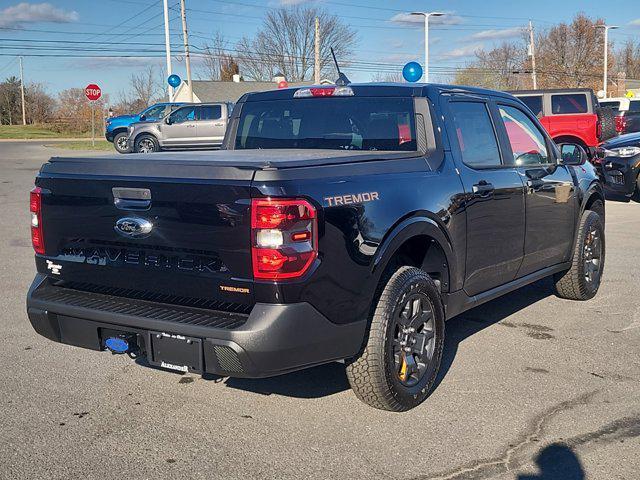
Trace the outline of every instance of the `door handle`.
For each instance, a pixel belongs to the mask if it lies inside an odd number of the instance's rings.
[[[474,194],[478,194],[480,196],[487,196],[492,193],[495,189],[493,185],[483,180],[478,183],[473,185],[472,190]]]
[[[187,124],[187,126],[186,124],[187,128],[195,128],[195,125],[191,124]]]
[[[222,122],[217,122],[219,123],[214,123],[214,126],[222,126],[225,124]]]

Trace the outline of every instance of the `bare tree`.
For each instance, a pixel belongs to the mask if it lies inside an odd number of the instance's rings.
[[[629,39],[615,55],[616,61],[617,72],[624,73],[627,79],[633,79],[637,80],[640,79],[640,43],[634,42],[636,41]]]
[[[536,38],[536,67],[539,88],[559,88],[588,87],[597,90],[601,88],[603,39],[602,30],[596,27],[604,22],[600,19],[592,19],[583,14],[577,14],[570,24],[561,23],[547,30],[539,32]],[[530,76],[531,70],[530,58],[526,54],[526,42],[524,38],[511,42],[507,42],[489,51],[480,50],[477,54],[476,59],[456,74],[455,83],[484,86],[489,88],[506,89],[531,88]],[[609,67],[615,72],[615,60],[611,51]]]
[[[290,8],[282,8],[268,12],[261,28],[254,38],[243,37],[237,45],[238,59],[243,75],[256,80],[269,80],[278,72],[290,81],[303,81],[313,78],[314,56],[315,17],[319,18],[320,28],[320,60],[322,76],[336,76],[329,48],[333,47],[342,64],[346,65],[357,43],[356,32],[337,17],[315,7],[295,6]]]
[[[213,80],[231,81],[234,74],[239,74],[239,66],[234,56],[230,54],[227,47],[227,43],[220,32],[216,32],[210,44],[205,44],[202,56],[203,62],[202,73],[205,78]]]
[[[132,112],[137,112],[142,110],[154,102],[155,100],[164,96],[164,82],[161,80],[163,75],[158,75],[157,69],[154,65],[150,65],[144,70],[138,74],[131,74],[129,88],[120,92],[120,102],[117,108]]]
[[[32,83],[27,85],[25,89],[26,105],[26,115],[28,123],[37,124],[47,123],[53,118],[56,107],[56,102],[54,98],[47,93],[43,84],[39,83]]]
[[[454,83],[459,84],[476,85],[494,89],[507,90],[521,88],[521,76],[526,54],[525,46],[520,43],[510,43],[506,42],[489,51],[482,50],[476,51],[476,60],[460,71],[456,75]]]
[[[578,14],[569,25],[562,23],[538,35],[536,49],[536,59],[539,83],[542,88],[556,87],[560,88],[583,87],[590,87],[596,90],[601,89],[601,82],[603,66],[602,56],[604,41],[602,30],[595,27],[604,23],[602,19],[593,20],[583,14]],[[610,69],[614,66],[615,58],[610,54]]]
[[[58,107],[55,113],[55,123],[58,131],[86,132],[90,131],[92,110],[91,102],[86,97],[83,88],[71,88],[61,91],[58,95]],[[96,119],[96,124],[100,125],[100,112],[104,111],[105,106],[109,101],[108,95],[104,95],[94,103]]]
[[[405,81],[402,75],[402,73],[398,72],[390,73],[392,72],[383,73],[385,72],[376,72],[372,77],[372,82],[396,83],[404,83]]]

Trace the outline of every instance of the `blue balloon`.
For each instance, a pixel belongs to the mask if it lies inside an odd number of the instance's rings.
[[[422,67],[419,63],[415,62],[409,62],[404,66],[402,71],[403,77],[407,82],[416,82],[422,77],[423,73]]]
[[[177,87],[181,84],[181,79],[178,75],[174,74],[173,74],[169,76],[167,80],[169,85],[172,87],[176,88]]]

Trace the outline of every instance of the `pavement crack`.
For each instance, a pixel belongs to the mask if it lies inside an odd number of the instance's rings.
[[[493,458],[472,462],[467,464],[439,474],[415,477],[411,480],[455,480],[488,478],[498,473],[510,472],[514,467],[518,467],[515,461],[516,456],[529,445],[537,441],[550,421],[557,416],[576,407],[588,404],[600,390],[595,390],[581,395],[576,398],[562,402],[534,417],[527,430],[520,436],[520,440],[506,448],[503,453]]]

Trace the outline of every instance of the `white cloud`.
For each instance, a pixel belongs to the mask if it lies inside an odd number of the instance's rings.
[[[78,13],[74,11],[63,10],[48,3],[33,3],[23,2],[0,10],[0,28],[5,27],[21,27],[25,24],[42,22],[65,23],[74,22],[79,19]]]
[[[477,43],[475,44],[469,45],[451,50],[440,55],[441,58],[460,58],[473,56],[477,51],[483,48],[483,43]]]
[[[628,24],[628,25],[636,27],[640,27],[640,18],[633,20]]]
[[[470,36],[470,39],[475,40],[490,40],[503,39],[517,37],[521,35],[523,31],[523,27],[514,27],[507,29],[498,29],[486,30],[478,32]]]
[[[412,15],[409,13],[400,13],[393,16],[389,21],[396,23],[400,23],[415,26],[420,26],[424,25],[424,17],[421,15]],[[462,23],[463,19],[452,12],[442,12],[446,14],[442,16],[434,16],[430,17],[429,22],[430,25],[456,25]]]

